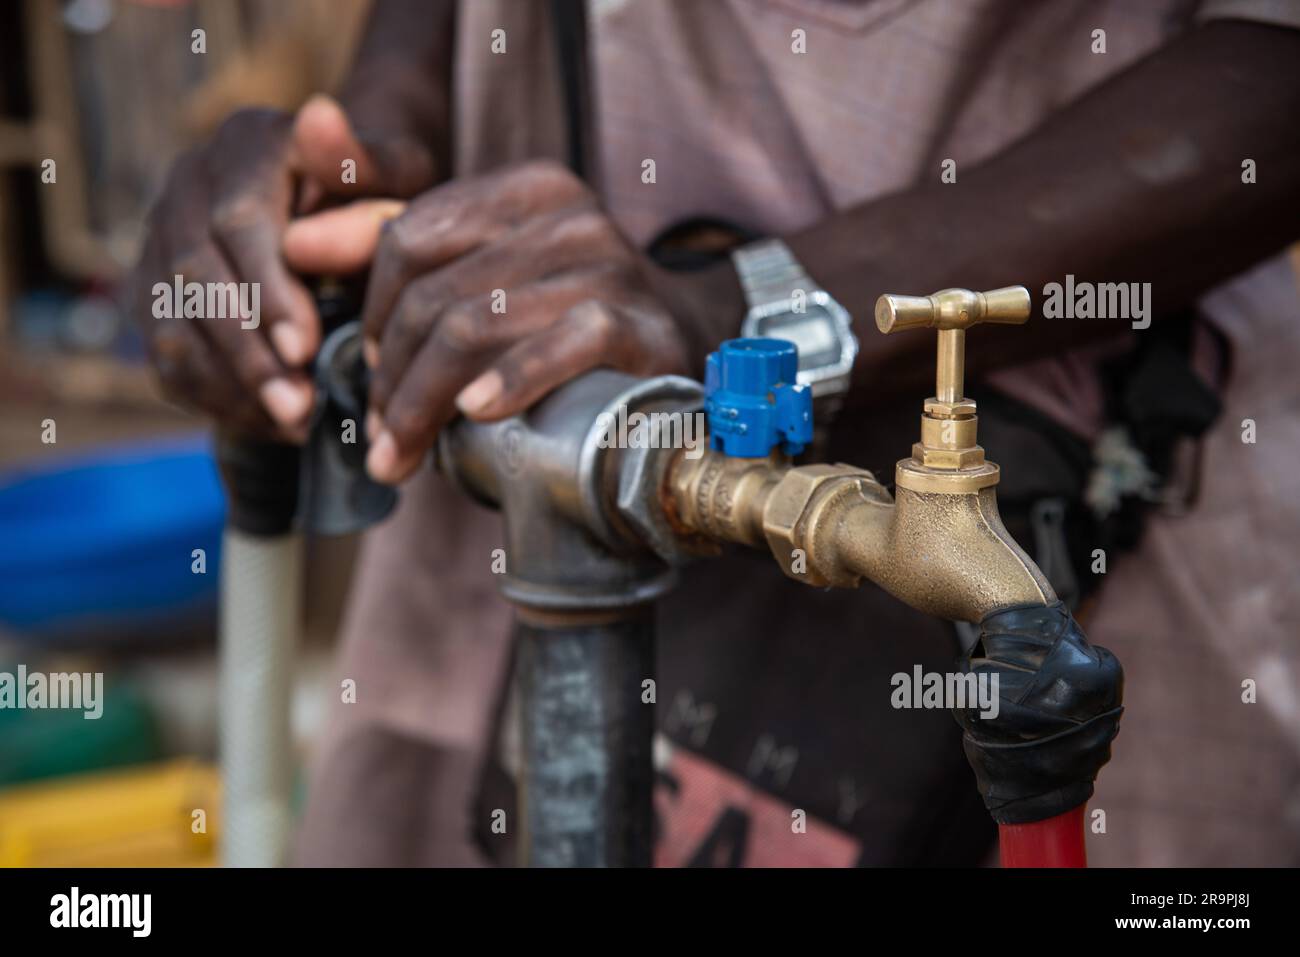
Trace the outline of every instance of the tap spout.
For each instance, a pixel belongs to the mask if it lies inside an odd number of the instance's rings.
[[[1057,599],[1045,576],[1007,531],[1000,518],[993,487],[966,493],[918,492],[900,487],[892,505],[874,501],[845,509],[842,519],[834,527],[835,559],[839,565],[861,574],[914,608],[946,619],[977,622],[997,610],[1021,604],[1049,604]]]
[[[694,461],[679,455],[671,465],[664,493],[666,509],[683,531],[715,540],[768,547],[787,575],[815,586],[856,587],[865,577],[917,610],[953,620],[977,622],[995,610],[1023,604],[1049,604],[1057,599],[1047,579],[1006,530],[1000,518],[993,486],[961,491],[920,491],[900,486],[895,500],[868,471],[845,465],[813,465],[794,467],[778,453],[766,459],[731,458],[711,451]]]

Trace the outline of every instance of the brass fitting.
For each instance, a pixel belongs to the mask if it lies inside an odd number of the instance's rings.
[[[890,502],[888,494],[869,473],[849,466],[821,464],[792,468],[789,459],[777,452],[765,459],[734,458],[711,450],[694,461],[679,455],[669,469],[668,492],[671,514],[682,529],[716,540],[761,547],[767,545],[784,571],[792,577],[818,587],[855,587],[862,575],[831,560],[824,545],[819,548],[812,544],[827,517],[838,513],[841,501],[855,497]]]
[[[994,488],[999,472],[976,442],[975,403],[962,395],[965,329],[980,322],[1025,322],[1029,313],[1029,294],[1022,286],[985,293],[949,289],[928,297],[881,296],[875,312],[881,332],[923,327],[939,329],[939,366],[936,395],[925,402],[920,441],[896,468],[896,499],[867,471],[844,464],[795,466],[777,452],[765,459],[732,458],[711,450],[695,460],[680,454],[671,462],[663,492],[665,509],[682,534],[760,547],[765,543],[788,576],[815,586],[855,587],[864,576],[916,609],[953,620],[977,622],[998,609],[1021,604],[1049,604],[1057,599],[1047,579],[1006,530],[999,516]]]
[[[843,464],[793,467],[779,455],[764,459],[731,458],[711,450],[693,461],[680,454],[671,465],[666,491],[670,513],[684,530],[717,540],[769,548],[785,574],[816,587],[856,587],[864,576],[918,610],[953,620],[975,622],[1001,607],[1055,601],[1051,585],[1002,525],[992,487],[966,492],[918,492],[900,487],[896,501],[869,472]]]

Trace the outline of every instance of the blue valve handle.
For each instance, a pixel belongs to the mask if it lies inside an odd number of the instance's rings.
[[[778,445],[788,455],[798,455],[813,439],[812,388],[797,383],[798,355],[796,346],[789,341],[766,338],[740,338],[723,342],[719,349],[707,357],[705,381],[705,408],[709,424],[711,449],[732,457],[764,458]]]

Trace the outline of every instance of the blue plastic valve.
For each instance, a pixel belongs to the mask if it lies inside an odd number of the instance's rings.
[[[797,383],[798,355],[796,345],[785,340],[762,338],[742,338],[725,341],[707,360],[705,382],[705,407],[709,424],[711,448],[732,457],[765,458],[778,445],[788,455],[797,455],[811,442],[813,435],[812,397],[810,387]]]

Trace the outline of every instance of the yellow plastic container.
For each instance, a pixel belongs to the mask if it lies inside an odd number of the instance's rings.
[[[0,790],[0,867],[178,867],[215,865],[220,788],[217,768],[190,759],[117,771],[83,774]]]

